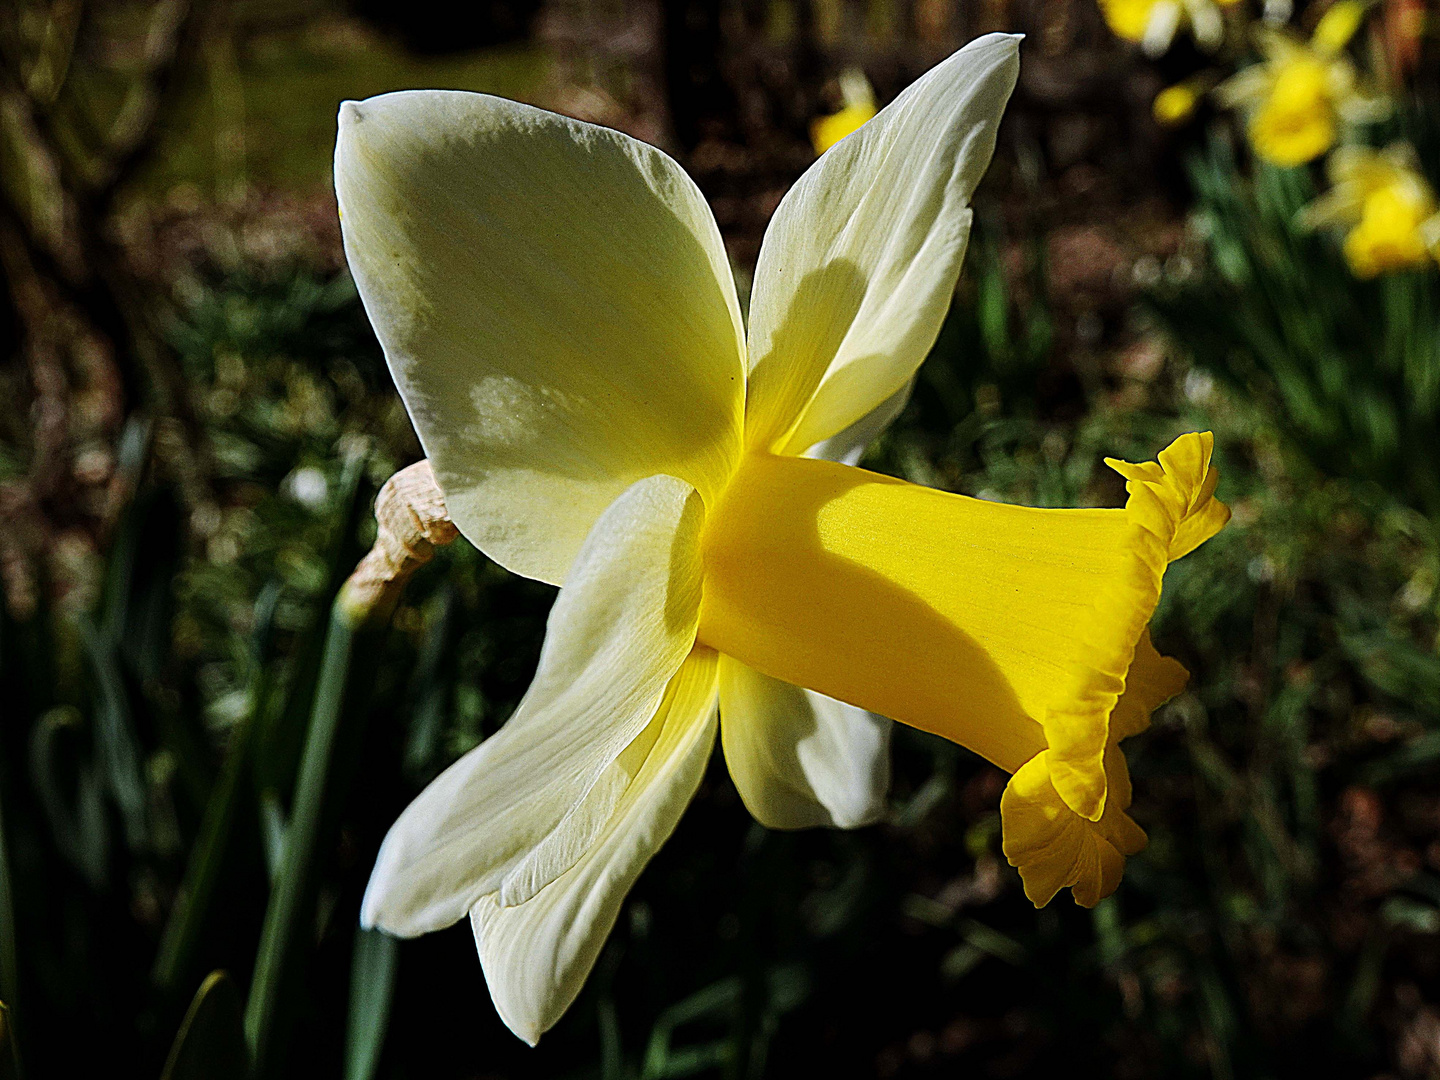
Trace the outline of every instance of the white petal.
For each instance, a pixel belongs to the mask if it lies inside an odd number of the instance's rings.
[[[709,497],[726,477],[739,446],[743,407],[743,328],[728,263],[714,219],[693,181],[663,152],[618,133],[484,94],[414,90],[342,105],[335,168],[347,260],[400,390],[459,530],[489,556],[518,573],[558,584],[599,513],[635,480],[661,473],[680,477]]]
[[[667,839],[700,784],[715,740],[716,653],[699,647],[673,680],[667,699],[646,733],[652,742],[598,840],[573,867],[522,905],[505,907],[494,894],[481,898],[470,914],[483,969],[498,1012],[510,1029],[531,1045],[557,1021],[577,995],[614,924],[626,894],[651,857]]]
[[[1197,44],[1206,51],[1212,51],[1224,42],[1224,19],[1214,0],[1189,0],[1186,9],[1191,20],[1192,32]]]
[[[898,391],[860,419],[839,433],[808,448],[802,456],[839,462],[850,465],[857,465],[870,445],[902,412],[909,400],[914,384],[913,376]]]
[[[786,195],[767,229],[755,275],[751,313],[746,439],[750,446],[796,454],[843,431],[893,395],[910,379],[935,340],[951,299],[971,226],[970,198],[993,153],[997,126],[1018,74],[1018,37],[993,33],[972,42],[918,80],[868,123],[822,156]]]
[[[690,652],[695,638],[701,587],[699,537],[703,514],[698,494],[685,482],[663,475],[636,483],[607,509],[590,533],[552,610],[536,677],[513,717],[501,730],[447,769],[404,811],[383,842],[362,906],[361,923],[407,937],[457,922],[481,896],[509,886],[521,894],[534,892],[570,866],[593,837],[593,816],[607,818],[625,788],[615,783],[614,764],[649,724],[670,680]],[[573,829],[583,835],[579,845],[564,835]]]
[[[890,778],[889,748],[891,721],[820,694],[766,676],[723,654],[720,661],[721,737],[728,768],[746,806],[757,820],[771,829],[793,829],[824,825],[851,828],[871,823],[883,814]]]
[[[1183,13],[1180,3],[1176,0],[1161,0],[1152,10],[1142,41],[1142,50],[1149,56],[1156,57],[1164,54],[1170,47],[1178,30]]]

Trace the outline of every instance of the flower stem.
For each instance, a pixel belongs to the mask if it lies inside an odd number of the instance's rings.
[[[278,872],[272,886],[245,1017],[245,1028],[257,1079],[275,1072],[283,1058],[289,1002],[309,953],[305,945],[306,928],[312,925],[317,873],[316,858],[337,828],[340,805],[363,735],[378,658],[391,615],[409,577],[434,555],[435,546],[451,542],[457,534],[426,461],[395,474],[383,487],[375,503],[379,531],[374,545],[339,591],[332,608]]]

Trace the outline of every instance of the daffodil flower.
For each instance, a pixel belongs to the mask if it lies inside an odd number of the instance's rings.
[[[811,142],[817,156],[823,153],[877,115],[873,89],[862,71],[852,68],[842,73],[839,79],[842,96],[843,106],[838,112],[816,119],[811,125]]]
[[[1189,82],[1182,82],[1165,88],[1157,94],[1152,103],[1152,114],[1159,123],[1165,126],[1178,126],[1188,121],[1193,115],[1199,103],[1202,91]]]
[[[361,911],[364,924],[414,936],[469,916],[499,1015],[532,1043],[578,994],[631,886],[697,790],[717,736],[744,804],[767,827],[857,826],[881,814],[888,776],[887,716],[961,742],[1013,774],[1002,804],[1005,849],[1037,904],[1067,885],[1087,904],[1115,889],[1124,860],[1145,838],[1125,812],[1131,794],[1117,740],[1144,727],[1151,710],[1183,684],[1184,669],[1155,653],[1146,631],[1165,567],[1223,525],[1207,436],[1185,435],[1153,464],[1117,464],[1131,491],[1126,509],[1029,510],[927,489],[847,465],[900,408],[949,306],[971,226],[970,197],[992,154],[998,123],[1018,73],[1018,38],[991,34],[958,51],[817,161],[781,202],[762,242],[746,331],[719,231],[697,187],[668,156],[622,134],[481,94],[411,91],[342,106],[335,172],[348,261],[456,526],[488,556],[517,573],[560,585],[534,682],[509,722],[440,776],[404,812],[383,843]]]
[[[1362,21],[1366,5],[1355,0],[1341,0],[1326,11],[1308,42],[1282,30],[1262,29],[1256,37],[1264,59],[1232,77],[1215,91],[1224,106],[1244,108],[1249,114],[1248,132],[1252,146],[1261,158],[1282,168],[1303,165],[1334,147],[1342,125],[1367,123],[1384,118],[1391,106],[1387,98],[1364,87],[1354,65],[1343,51]]]
[[[1158,123],[1170,127],[1177,127],[1189,121],[1194,115],[1203,97],[1214,85],[1215,79],[1208,73],[1202,73],[1191,78],[1165,88],[1157,94],[1152,103],[1152,113]]]
[[[1208,51],[1219,47],[1224,37],[1224,9],[1233,6],[1241,0],[1098,0],[1101,13],[1112,32],[1126,40],[1140,43],[1147,55],[1159,56],[1167,51],[1181,28],[1188,25],[1197,44]]]
[[[1385,272],[1417,268],[1440,256],[1440,205],[1432,188],[1416,166],[1413,148],[1399,143],[1382,152],[1363,147],[1342,147],[1332,155],[1326,165],[1333,188],[1302,211],[1301,223],[1307,227],[1342,226],[1347,230],[1342,250],[1355,276],[1368,279]]]

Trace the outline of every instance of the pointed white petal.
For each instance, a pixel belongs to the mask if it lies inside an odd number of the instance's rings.
[[[553,607],[536,677],[515,714],[501,730],[447,769],[405,810],[383,842],[362,906],[361,923],[407,937],[457,922],[481,896],[503,888],[510,873],[520,868],[519,892],[534,891],[565,870],[594,835],[592,819],[598,811],[605,819],[623,792],[612,767],[649,724],[669,682],[693,647],[701,588],[699,545],[703,509],[694,488],[672,477],[659,476],[636,483],[607,509],[590,533]],[[572,829],[584,834],[578,845],[564,835]]]
[[[1191,23],[1193,36],[1200,47],[1208,51],[1212,51],[1224,42],[1224,19],[1222,14],[1214,0],[1189,0],[1186,7]]]
[[[667,839],[700,784],[715,740],[716,653],[698,647],[672,682],[665,701],[646,733],[650,738],[645,754],[630,764],[636,771],[593,845],[573,867],[519,906],[502,906],[497,895],[482,897],[470,912],[483,970],[498,1012],[511,1030],[531,1045],[561,1017],[580,990],[619,914],[624,898],[650,858]]]
[[[743,332],[732,280],[719,232],[700,192],[675,162],[656,149],[618,133],[488,95],[414,90],[342,105],[335,171],[347,260],[455,523],[485,554],[518,573],[558,584],[599,513],[635,480],[662,473],[680,477],[708,496],[724,480],[737,450],[743,405]]]
[[[720,661],[721,737],[728,768],[746,806],[758,821],[770,828],[793,829],[824,825],[851,828],[871,823],[883,814],[890,778],[889,744],[892,724],[889,720],[820,694],[766,676],[723,654]]]
[[[1152,10],[1142,41],[1142,49],[1148,56],[1155,57],[1162,55],[1169,49],[1180,26],[1183,10],[1178,0],[1161,0]]]
[[[950,302],[971,226],[970,198],[993,153],[997,127],[1018,73],[1018,37],[993,33],[972,42],[918,80],[868,123],[820,158],[785,197],[767,229],[756,271],[751,312],[746,439],[750,446],[796,454],[843,431],[892,396],[910,379],[934,342]]]

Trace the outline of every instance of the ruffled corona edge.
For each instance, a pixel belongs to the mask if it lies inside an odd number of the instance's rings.
[[[1121,879],[1126,857],[1144,849],[1148,837],[1125,811],[1130,801],[1130,784],[1123,753],[1114,746],[1105,755],[1110,794],[1107,807],[1098,822],[1089,821],[1070,811],[1052,786],[1047,760],[1050,751],[1042,751],[1013,775],[1002,796],[1003,848],[1009,862],[1019,869],[1026,897],[1037,907],[1043,907],[1061,888],[1070,887],[1077,903],[1089,908],[1115,891]]]
[[[1109,798],[1097,822],[1075,813],[1058,794],[1052,778],[1053,750],[1037,754],[1012,776],[1001,799],[1003,850],[1009,862],[1019,870],[1027,898],[1038,907],[1046,904],[1062,888],[1071,887],[1076,902],[1090,908],[1117,889],[1127,857],[1141,851],[1147,842],[1145,833],[1126,813],[1131,801],[1131,786],[1125,758],[1117,742],[1146,728],[1153,710],[1183,689],[1189,676],[1177,661],[1161,656],[1152,645],[1146,629],[1137,645],[1127,687],[1111,713],[1109,725],[1111,737],[1102,756]]]
[[[1169,563],[1190,552],[1221,529],[1229,519],[1230,509],[1213,497],[1219,473],[1211,467],[1213,435],[1209,432],[1184,434],[1158,455],[1158,461],[1133,464],[1109,458],[1105,463],[1126,478],[1128,529],[1125,542],[1130,555],[1118,577],[1095,600],[1089,646],[1073,668],[1074,676],[1042,719],[1048,750],[1047,782],[1070,812],[1093,823],[1104,820],[1107,798],[1106,750],[1121,736],[1110,737],[1118,702],[1124,699],[1140,643],[1160,597],[1163,575]]]

